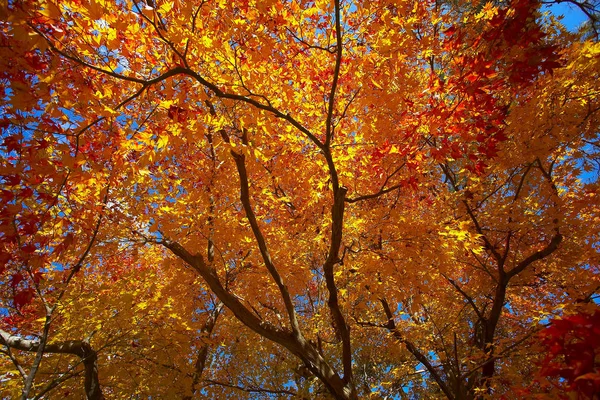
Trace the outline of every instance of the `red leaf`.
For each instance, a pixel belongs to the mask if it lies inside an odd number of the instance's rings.
[[[176,105],[171,105],[168,111],[168,117],[172,120],[176,122],[182,123],[186,121],[187,119],[187,110],[181,107],[175,106]]]
[[[1,274],[6,270],[6,266],[11,259],[11,255],[7,252],[0,252],[0,274]]]
[[[33,274],[33,279],[36,284],[39,284],[40,281],[43,280],[43,273],[39,271],[38,271]]]
[[[34,253],[36,250],[36,246],[33,244],[30,243],[25,245],[20,249],[24,252],[29,253]]]
[[[21,225],[21,229],[22,233],[27,235],[31,235],[37,232],[37,223],[34,221],[28,221],[28,222]]]
[[[73,233],[68,233],[63,241],[56,246],[55,247],[53,252],[54,254],[58,254],[62,252],[68,248],[73,242],[74,238],[72,234]]]
[[[24,278],[23,275],[21,273],[17,272],[11,276],[11,285],[14,289]]]
[[[7,203],[13,200],[14,198],[14,194],[10,191],[6,190],[2,189],[4,190],[1,190],[0,197],[1,198],[3,202]]]
[[[35,291],[31,288],[27,288],[23,290],[18,292],[14,297],[13,301],[16,308],[20,308],[25,305],[29,304],[32,300],[34,296]]]
[[[37,54],[32,52],[28,52],[24,57],[28,64],[35,70],[42,70],[46,68],[48,64],[41,59],[41,57]]]
[[[444,31],[443,34],[447,36],[453,36],[457,29],[455,26],[451,26],[451,27]]]
[[[32,197],[33,193],[33,190],[30,188],[25,188],[21,190],[18,195],[19,198],[24,199]]]
[[[14,151],[18,150],[21,146],[21,144],[19,139],[16,135],[13,135],[6,137],[3,142],[2,145],[6,147],[8,152]]]
[[[21,181],[21,178],[17,175],[4,175],[3,178],[8,186],[14,186],[18,185]]]
[[[542,64],[543,69],[553,74],[553,70],[558,68],[562,68],[564,66],[560,63],[555,61],[547,61]]]
[[[547,354],[544,362],[544,366],[540,371],[540,375],[551,378],[557,378],[565,381],[567,390],[585,394],[591,398],[593,394],[600,391],[600,379],[593,379],[599,366],[596,360],[600,352],[600,342],[595,328],[600,325],[600,310],[590,314],[576,314],[552,321],[552,325],[540,333],[541,340],[546,348]]]
[[[458,144],[457,143],[453,143],[451,146],[451,157],[455,159],[458,159],[462,157],[463,153]]]

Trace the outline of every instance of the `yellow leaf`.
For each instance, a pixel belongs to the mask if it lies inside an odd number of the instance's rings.
[[[173,8],[174,2],[167,2],[165,3],[159,7],[159,12],[164,15],[165,14],[166,14]]]
[[[165,134],[162,134],[159,138],[157,142],[157,148],[160,149],[161,149],[167,146],[169,140],[169,136]]]

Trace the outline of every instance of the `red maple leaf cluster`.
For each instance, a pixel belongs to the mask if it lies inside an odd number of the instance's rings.
[[[540,374],[556,382],[560,389],[577,394],[578,398],[597,399],[600,392],[600,310],[596,310],[593,314],[578,314],[554,320],[551,325],[540,334],[541,340],[547,352]]]

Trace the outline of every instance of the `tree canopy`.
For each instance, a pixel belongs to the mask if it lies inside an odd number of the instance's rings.
[[[0,393],[3,398],[182,398],[418,399],[563,398],[569,393],[590,399],[600,391],[599,253],[600,205],[599,191],[600,49],[596,1],[573,1],[591,20],[577,33],[570,32],[537,1],[427,0],[235,0],[6,0],[0,3],[0,183]]]

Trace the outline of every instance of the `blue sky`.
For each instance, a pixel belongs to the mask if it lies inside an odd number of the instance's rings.
[[[584,22],[586,21],[587,17],[575,6],[568,3],[564,3],[554,4],[548,7],[552,13],[558,16],[561,15],[565,17],[562,22],[568,30],[574,31]]]

